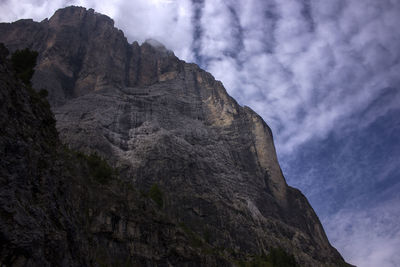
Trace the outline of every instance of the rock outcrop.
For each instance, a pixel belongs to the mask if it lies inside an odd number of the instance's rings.
[[[111,19],[92,10],[76,7],[69,7],[57,11],[54,16],[39,23],[28,20],[0,24],[0,40],[11,50],[28,47],[39,52],[38,64],[33,79],[33,88],[49,90],[49,100],[57,121],[57,128],[62,142],[71,148],[87,153],[98,153],[117,169],[122,180],[142,192],[147,192],[155,185],[163,192],[161,210],[170,223],[165,240],[171,241],[177,234],[176,225],[183,225],[210,247],[220,251],[225,256],[203,257],[194,249],[191,253],[180,253],[187,259],[194,255],[191,261],[197,264],[218,265],[250,260],[256,255],[266,255],[273,247],[279,247],[292,254],[302,266],[346,266],[339,253],[330,245],[318,218],[302,193],[286,184],[277,159],[271,131],[261,117],[247,107],[242,107],[228,95],[222,84],[196,65],[179,60],[171,51],[152,41],[129,44],[121,31],[115,28]],[[121,214],[115,211],[138,201],[129,197],[125,189],[114,186],[108,195],[123,202],[120,206],[104,204],[104,212],[98,204],[99,214]],[[132,255],[146,255],[146,259],[156,259],[154,255],[165,255],[171,244],[177,244],[173,243],[163,244],[163,254],[157,245],[151,248],[133,245],[130,249]],[[107,233],[120,234],[120,240],[127,240],[126,232],[114,230],[124,227],[121,220],[104,216],[102,223],[111,219]],[[138,212],[135,208],[124,209],[124,219]],[[141,226],[137,223],[136,234],[141,235]],[[115,251],[127,248],[111,246]],[[101,196],[93,198],[101,203]],[[83,208],[74,206],[70,210]]]
[[[0,45],[0,100],[2,104],[0,108],[0,185],[0,266],[232,266],[232,261],[214,252],[215,248],[207,244],[186,226],[178,222],[163,212],[149,196],[134,189],[130,183],[119,179],[116,173],[105,176],[98,172],[104,162],[96,156],[89,156],[71,151],[61,144],[55,126],[55,121],[47,100],[40,96],[20,81],[16,80],[14,71],[4,57],[5,48]]]

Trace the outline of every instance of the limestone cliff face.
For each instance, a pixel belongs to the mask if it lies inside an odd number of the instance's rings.
[[[39,23],[28,20],[19,21],[11,24],[0,24],[0,42],[4,42],[10,50],[28,47],[39,52],[39,60],[33,80],[34,88],[47,88],[61,140],[72,148],[87,152],[97,152],[118,169],[121,176],[140,190],[146,191],[156,183],[164,193],[163,212],[191,229],[198,235],[203,237],[210,246],[222,248],[229,257],[267,254],[272,247],[281,247],[295,256],[299,263],[305,266],[340,266],[345,264],[339,253],[331,246],[314,211],[300,191],[287,185],[278,164],[271,131],[260,116],[247,107],[242,107],[227,94],[222,84],[197,66],[180,60],[163,46],[150,42],[129,44],[121,31],[114,28],[112,19],[83,8],[71,7],[57,11],[52,18]]]
[[[0,46],[0,185],[0,266],[194,266],[233,266],[233,260],[214,253],[215,248],[205,242],[188,228],[158,208],[154,202],[134,188],[129,181],[123,181],[115,173],[104,179],[99,179],[96,169],[96,157],[89,157],[69,150],[61,144],[55,126],[55,122],[47,101],[16,79],[13,69],[4,57],[2,46]]]
[[[172,53],[164,48],[158,48],[156,54],[149,44],[140,47],[137,43],[129,44],[121,31],[115,28],[113,20],[108,17],[83,8],[67,8],[58,11],[48,20],[37,23],[30,20],[21,20],[11,24],[1,24],[0,29],[2,42],[6,43],[9,50],[14,50],[23,46],[27,46],[33,50],[40,52],[39,62],[33,82],[36,88],[45,88],[49,90],[50,96],[50,103],[54,106],[64,105],[69,99],[81,96],[93,91],[97,91],[110,86],[118,88],[129,86],[146,85],[173,78],[174,72],[168,73],[167,69],[176,69],[179,61]]]

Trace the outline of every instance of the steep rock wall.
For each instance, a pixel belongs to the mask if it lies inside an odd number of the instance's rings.
[[[0,24],[0,42],[5,42],[10,49],[29,47],[39,52],[39,61],[33,81],[36,88],[46,88],[49,92],[49,99],[57,120],[57,128],[64,143],[75,149],[87,152],[98,152],[119,170],[124,179],[144,191],[157,183],[165,193],[164,212],[194,230],[199,236],[206,236],[211,246],[227,248],[233,253],[242,253],[256,255],[267,254],[272,247],[281,247],[294,254],[300,263],[307,266],[321,266],[340,265],[344,263],[339,253],[331,246],[315,213],[301,192],[287,185],[278,164],[271,131],[260,116],[247,107],[242,107],[227,94],[222,84],[197,66],[180,60],[170,51],[152,42],[128,44],[122,32],[114,28],[112,20],[105,16],[83,8],[69,7],[56,12],[52,18],[38,23],[26,20],[8,24]]]

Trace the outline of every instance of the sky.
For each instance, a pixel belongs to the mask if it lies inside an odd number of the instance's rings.
[[[363,267],[391,267],[400,266],[400,153],[400,2],[396,0],[178,0],[118,0],[114,1],[74,0],[0,0],[0,20],[6,22],[28,17],[38,21],[52,15],[56,9],[70,5],[85,6],[112,17],[116,27],[122,29],[130,42],[137,41],[142,42],[149,38],[158,40],[182,59],[196,63],[222,81],[228,92],[242,105],[248,106],[260,114],[272,129],[281,167],[289,185],[299,188],[307,197],[320,218],[331,242],[348,262]]]

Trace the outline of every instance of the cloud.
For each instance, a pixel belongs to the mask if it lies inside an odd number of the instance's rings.
[[[398,225],[390,212],[399,216],[397,191],[390,190],[390,185],[399,190],[399,183],[395,181],[398,176],[398,124],[398,113],[400,97],[400,34],[398,26],[400,14],[400,2],[391,0],[369,0],[357,1],[335,0],[328,1],[314,0],[212,0],[137,0],[133,1],[55,0],[1,0],[0,5],[0,20],[12,21],[22,18],[32,18],[39,21],[52,15],[57,8],[73,4],[92,8],[113,18],[116,26],[122,29],[129,40],[142,42],[148,38],[158,39],[182,59],[197,63],[223,82],[227,90],[240,104],[249,106],[261,115],[273,130],[278,154],[288,181],[304,190],[319,214],[323,214],[323,220],[330,238],[349,261],[362,266],[395,266],[400,264],[395,248],[400,247]],[[376,206],[373,201],[385,203]]]
[[[130,41],[137,40],[142,43],[147,37],[159,40],[180,57],[188,61],[195,61],[224,83],[227,89],[241,104],[250,106],[268,122],[275,133],[278,153],[284,156],[294,151],[301,145],[310,140],[325,138],[330,132],[339,130],[347,125],[348,119],[366,108],[388,87],[398,88],[400,65],[400,34],[396,34],[400,12],[400,3],[388,0],[345,1],[341,0],[328,1],[306,0],[300,1],[288,0],[284,1],[266,0],[234,1],[184,0],[180,1],[166,0],[148,0],[102,2],[90,0],[52,1],[8,0],[1,2],[0,17],[7,22],[24,16],[40,20],[51,15],[57,7],[75,4],[93,8],[114,18],[116,25],[124,31]]]
[[[24,18],[31,18],[35,20],[40,21],[45,18],[52,14],[59,8],[65,4],[62,0],[48,1],[41,1],[23,0],[19,1],[15,0],[2,0],[0,3],[0,18],[2,22],[9,22]]]
[[[399,116],[400,112],[399,101],[400,92],[393,88],[388,88],[363,111],[347,121],[348,125],[354,126],[359,123],[360,127],[349,127],[339,133],[332,133],[322,140],[304,143],[292,156],[284,157],[281,163],[282,169],[286,170],[287,183],[302,189],[319,216],[332,243],[350,263],[360,266],[379,266],[386,267],[399,266],[400,262],[396,249],[400,242],[398,217],[400,209],[399,203],[400,199],[400,172],[399,168],[400,150],[400,123]]]
[[[397,250],[400,246],[400,227],[398,220],[400,213],[400,208],[397,204],[400,199],[396,199],[381,204],[366,210],[357,211],[353,210],[343,210],[324,220],[324,224],[329,237],[333,245],[342,248],[342,256],[349,262],[358,266],[367,267],[374,267],[378,266],[387,267],[397,267],[400,261],[400,255]]]
[[[179,56],[186,59],[193,59],[193,53],[191,47],[193,27],[191,23],[192,13],[190,1],[183,0],[178,2],[170,1],[153,1],[141,0],[139,1],[125,1],[121,2],[117,5],[116,26],[123,29],[129,40],[135,40],[142,42],[148,38],[152,38],[160,41],[168,48],[179,53]]]
[[[192,15],[191,4],[189,0],[174,1],[162,0],[147,0],[125,1],[120,0],[112,1],[72,0],[67,1],[63,0],[48,1],[44,0],[40,1],[26,0],[19,1],[13,0],[0,1],[0,15],[1,21],[13,21],[23,18],[32,18],[38,21],[50,16],[59,8],[71,5],[83,6],[87,8],[92,8],[96,11],[107,15],[114,19],[116,27],[120,28],[131,42],[136,41],[143,42],[147,39],[151,38],[161,41],[168,48],[177,52],[181,58],[188,60],[193,60],[193,53],[191,49],[192,36],[191,34],[193,30],[191,22]]]

